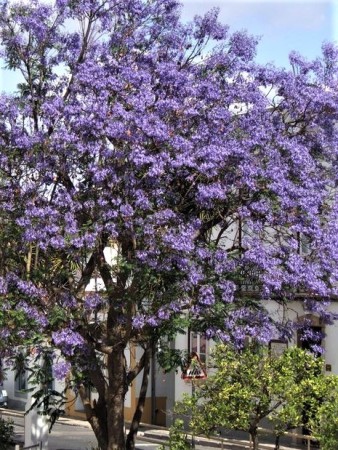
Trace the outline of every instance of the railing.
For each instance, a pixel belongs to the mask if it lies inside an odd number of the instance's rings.
[[[281,435],[281,436],[285,436],[294,438],[299,439],[303,441],[307,441],[307,450],[311,450],[311,442],[318,442],[313,436],[290,432],[286,432]],[[262,428],[259,427],[258,430],[263,432],[267,434],[271,434],[275,435],[274,431],[273,430]],[[251,438],[249,441],[251,446]]]
[[[212,439],[202,435],[193,435],[187,432],[183,432],[196,446],[209,440],[220,445],[217,447],[223,450],[231,448],[231,450],[235,450],[237,447],[251,449],[253,448],[252,442],[250,436],[248,440],[230,438],[213,436]],[[138,440],[146,441],[150,443],[159,444],[166,448],[170,448],[167,436],[164,436],[157,438],[147,436],[142,432],[137,435]],[[285,432],[282,436],[290,437],[298,440],[306,441],[306,450],[311,450],[311,442],[317,442],[313,436],[290,432]],[[259,427],[258,431],[264,434],[275,434],[273,430]],[[272,449],[271,443],[262,443],[258,444],[260,449]],[[159,426],[151,425],[149,429],[168,430],[167,428]],[[283,443],[279,445],[283,448]],[[150,426],[144,424],[147,428]]]
[[[42,448],[42,442],[40,442],[40,443],[29,446],[28,446],[21,448],[20,449],[20,445],[15,445],[15,450],[22,450],[37,449],[41,450]]]

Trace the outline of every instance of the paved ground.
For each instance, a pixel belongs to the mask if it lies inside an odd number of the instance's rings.
[[[82,420],[75,420],[68,418],[62,418],[55,424],[51,433],[48,438],[48,450],[92,450],[96,449],[96,439],[88,423]],[[195,439],[195,450],[213,450],[216,448],[227,450],[241,450],[250,449],[247,433],[230,433],[224,433],[222,441],[210,440],[201,438]],[[137,450],[153,450],[157,449],[161,443],[165,442],[168,436],[168,430],[144,425],[141,425],[139,435],[137,441]],[[23,413],[10,410],[1,410],[3,417],[13,419],[15,426],[15,432],[17,441],[23,443],[24,439],[24,420]],[[281,441],[281,445],[280,450],[302,450],[307,449],[307,445],[298,444],[294,438],[288,438],[284,437]],[[273,450],[274,448],[272,437],[265,436],[265,439],[261,439],[262,443],[259,449],[266,450]]]
[[[63,420],[55,424],[52,431],[48,437],[48,450],[93,450],[96,446],[96,439],[89,425],[83,421],[71,421],[68,419],[61,419]],[[23,444],[24,440],[24,418],[22,413],[9,410],[7,411],[2,411],[2,417],[14,420],[15,430],[15,437],[17,442]]]

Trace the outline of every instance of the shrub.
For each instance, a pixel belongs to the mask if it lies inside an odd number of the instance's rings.
[[[10,449],[13,444],[14,430],[14,425],[13,421],[0,418],[0,446],[1,450],[5,450]]]

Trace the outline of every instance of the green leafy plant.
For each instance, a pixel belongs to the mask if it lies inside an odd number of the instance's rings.
[[[182,419],[176,419],[173,424],[170,428],[169,435],[169,446],[170,450],[187,450],[191,448],[188,438],[187,434],[184,430],[184,423]],[[161,445],[159,450],[166,450],[167,446]]]
[[[336,450],[338,447],[338,377],[333,375],[334,376],[327,376],[325,385],[321,387],[321,401],[316,403],[316,412],[310,419],[310,426],[312,435],[317,439],[320,444],[320,448],[323,450]]]
[[[12,448],[13,443],[14,431],[14,425],[13,421],[7,420],[0,418],[0,446],[2,450],[6,450]]]

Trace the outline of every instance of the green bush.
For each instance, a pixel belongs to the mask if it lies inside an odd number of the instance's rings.
[[[14,426],[13,421],[7,420],[0,418],[0,446],[1,450],[7,450],[11,448],[12,448],[13,443],[14,431]]]

